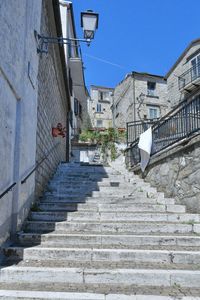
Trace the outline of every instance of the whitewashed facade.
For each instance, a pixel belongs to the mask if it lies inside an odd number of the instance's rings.
[[[92,85],[90,89],[90,98],[88,102],[88,110],[93,128],[105,128],[105,129],[113,127],[112,112],[111,107],[113,99],[113,93],[114,89],[112,88],[105,87]]]

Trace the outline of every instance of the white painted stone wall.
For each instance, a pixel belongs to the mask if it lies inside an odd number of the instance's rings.
[[[73,153],[73,157],[71,158],[71,162],[77,163],[82,162],[93,162],[93,161],[95,154],[97,148],[96,145],[94,145],[83,143],[73,143],[72,148]]]
[[[91,120],[92,125],[93,127],[97,127],[97,120],[102,120],[102,126],[99,127],[109,128],[113,126],[112,117],[112,112],[111,108],[112,102],[112,97],[113,89],[110,89],[105,87],[91,86],[90,93],[91,98],[89,101],[88,106],[88,110]],[[109,96],[108,101],[100,101],[99,96],[99,92],[108,92]],[[97,104],[101,104],[101,111],[99,114],[97,111]]]
[[[17,183],[13,190],[4,196],[0,201],[0,245],[9,235],[10,231],[14,231],[20,226],[27,214],[30,203],[33,199],[34,187],[34,175],[22,185],[21,180],[31,169],[35,163],[36,139],[37,91],[38,55],[36,49],[36,43],[34,35],[34,30],[40,31],[41,5],[41,0],[33,1],[35,0],[0,0],[0,38],[1,42],[0,53],[0,128],[1,135],[0,142],[0,155],[1,159],[0,178],[0,189],[1,193],[13,182]]]

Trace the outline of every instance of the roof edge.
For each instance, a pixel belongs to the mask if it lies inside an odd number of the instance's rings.
[[[166,80],[167,79],[179,63],[182,59],[192,46],[194,46],[195,43],[200,42],[200,38],[196,39],[190,42],[190,43],[185,49],[179,57],[174,64],[170,69],[165,76]]]

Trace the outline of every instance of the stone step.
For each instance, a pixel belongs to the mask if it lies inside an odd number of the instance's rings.
[[[61,248],[63,249],[55,248],[33,247],[29,248],[19,247],[9,247],[3,250],[7,258],[15,260],[36,261],[46,261],[47,266],[49,261],[54,261],[54,266],[56,266],[56,262],[60,261],[63,262],[71,262],[71,263],[75,262],[76,264],[83,263],[87,266],[87,264],[92,263],[94,267],[100,263],[104,264],[108,268],[113,268],[116,264],[119,268],[119,263],[122,268],[126,265],[129,268],[133,267],[138,264],[147,265],[151,265],[155,264],[162,269],[165,264],[169,269],[173,268],[177,265],[183,265],[186,269],[186,265],[197,266],[200,270],[200,251],[178,251],[156,250],[110,249],[96,249],[86,248],[82,249],[68,248]]]
[[[66,268],[76,268],[105,269],[111,270],[118,269],[143,269],[150,270],[148,269],[165,270],[200,270],[200,264],[174,264],[150,262],[146,263],[142,262],[126,261],[116,261],[102,260],[90,261],[78,259],[72,260],[30,260],[32,259],[26,260],[21,260],[16,257],[8,257],[6,261],[3,266],[7,265],[8,266],[12,265],[16,265],[20,267],[36,267],[61,268],[59,267]]]
[[[140,204],[135,204],[131,203],[130,206],[130,210],[133,212],[165,212],[180,213],[184,213],[185,211],[185,206],[181,205],[177,205],[151,204],[144,204],[138,203]],[[38,208],[44,211],[66,211],[73,210],[73,208],[77,209],[79,208],[83,210],[87,208],[88,212],[90,209],[95,212],[95,205],[87,204],[87,203],[80,206],[81,204],[80,205],[76,207],[76,205],[73,207],[71,204],[63,202],[54,202],[56,203],[50,202],[52,203],[39,203]],[[107,204],[98,204],[99,211],[109,211],[110,209],[123,210],[124,205],[118,205],[114,206],[114,203],[111,207],[111,204],[105,205]]]
[[[150,198],[138,196],[139,197],[125,197],[127,198],[119,197],[111,197],[101,198],[83,197],[59,197],[49,196],[42,199],[41,198],[40,204],[49,203],[53,202],[54,203],[61,202],[73,204],[73,203],[77,203],[80,208],[84,206],[80,203],[84,203],[89,205],[88,206],[94,205],[97,206],[100,204],[106,203],[103,205],[115,205],[115,209],[119,206],[123,205],[124,207],[133,204],[166,204],[170,205],[171,204],[175,204],[175,203],[174,199],[170,198]]]
[[[130,222],[132,221],[122,222],[117,221],[115,222],[94,222],[89,220],[87,221],[80,221],[76,221],[56,222],[29,221],[26,222],[25,229],[26,232],[35,232],[46,233],[54,231],[58,233],[83,233],[81,234],[90,233],[95,233],[110,234],[114,233],[123,234],[141,234],[145,233],[154,234],[170,233],[175,234],[182,234],[199,233],[200,229],[199,224],[187,224],[156,222]]]
[[[110,235],[98,234],[58,234],[54,233],[44,234],[30,233],[18,232],[18,241],[20,245],[25,246],[36,245],[40,244],[41,246],[44,245],[44,247],[74,247],[81,248],[85,247],[100,248],[117,248],[132,249],[136,248],[147,249],[164,249],[177,250],[175,249],[184,250],[192,249],[199,250],[200,248],[200,236],[194,235],[186,235],[182,236],[178,235],[138,235],[133,235],[114,234]]]
[[[144,197],[155,198],[160,197],[164,198],[164,194],[162,193],[144,191],[144,190],[139,191],[135,191],[132,189],[116,190],[116,188],[112,189],[108,188],[107,190],[102,191],[92,191],[88,192],[88,195],[94,197],[102,198],[114,196],[115,197],[120,197],[125,196],[123,197],[131,196],[135,197],[140,196],[140,195]],[[79,192],[77,191],[78,192],[73,192],[73,194],[77,194]]]
[[[75,187],[73,186],[80,187],[85,186],[89,184],[92,186],[103,187],[116,187],[124,188],[128,187],[133,188],[141,188],[141,185],[143,189],[151,188],[149,183],[144,183],[138,182],[133,183],[122,181],[115,181],[117,180],[111,181],[111,180],[106,178],[102,181],[96,182],[92,180],[80,180],[80,184],[77,184],[77,182],[75,182],[67,180],[60,180],[54,181],[56,180],[51,181],[48,186],[49,188],[68,187]]]
[[[45,193],[45,196],[75,196],[83,196],[81,195],[88,196],[101,198],[110,197],[117,197],[119,198],[125,196],[123,197],[129,196],[138,197],[159,198],[164,198],[164,194],[162,193],[158,193],[155,191],[149,189],[143,190],[138,189],[136,190],[133,188],[128,187],[124,188],[114,187],[99,187],[93,188],[86,186],[87,187],[77,188],[76,187],[70,188],[60,188],[49,190],[49,191]]]
[[[162,270],[152,269],[148,270],[144,269],[116,269],[112,270],[104,269],[74,268],[69,268],[27,267],[10,266],[1,268],[1,272],[0,283],[10,283],[14,285],[21,282],[25,283],[38,285],[39,286],[47,284],[54,284],[58,283],[63,285],[72,284],[77,285],[77,291],[80,285],[90,285],[90,291],[94,289],[98,284],[99,289],[104,287],[105,285],[111,288],[115,288],[120,285],[121,290],[126,287],[139,286],[141,289],[147,286],[159,288],[167,288],[177,286],[181,288],[199,288],[200,284],[200,270]]]
[[[48,188],[53,189],[63,188],[64,189],[68,187],[72,187],[81,188],[89,185],[92,187],[98,187],[104,189],[108,188],[117,189],[124,189],[128,188],[138,190],[149,190],[154,192],[156,191],[155,188],[150,187],[150,185],[148,184],[142,184],[136,183],[134,184],[129,182],[121,181],[110,181],[112,180],[102,181],[96,182],[92,180],[81,180],[80,183],[74,182],[68,180],[64,181],[58,180],[60,181],[53,181],[48,184]]]
[[[138,295],[130,294],[132,295],[118,294],[109,294],[87,293],[80,293],[58,292],[39,291],[21,290],[22,291],[14,290],[0,290],[0,299],[5,299],[3,300],[11,299],[9,300],[14,299],[45,300],[43,299],[54,300],[58,299],[61,300],[175,300],[174,296],[142,295]],[[200,297],[182,296],[181,295],[176,299],[183,300],[200,300]]]
[[[144,197],[155,198],[159,196],[160,197],[164,198],[164,194],[152,193],[146,192],[144,191],[141,193],[128,188],[124,189],[115,188],[109,188],[106,190],[99,190],[102,189],[97,187],[93,189],[92,190],[89,186],[84,188],[67,188],[63,189],[59,188],[56,190],[49,190],[45,192],[45,196],[59,196],[64,197],[68,196],[81,197],[81,196],[88,197],[88,196],[93,197],[114,197],[118,198],[123,197],[131,197],[129,196],[138,197]]]
[[[169,288],[165,288],[161,290],[158,289],[153,291],[150,287],[145,287],[145,295],[141,295],[141,291],[140,288],[135,288],[127,294],[122,293],[124,292],[116,294],[117,291],[115,290],[111,293],[103,293],[105,289],[101,289],[99,293],[91,292],[85,292],[79,293],[72,288],[68,287],[61,290],[68,290],[65,292],[59,292],[59,287],[57,287],[56,291],[52,291],[51,285],[49,291],[45,291],[41,289],[41,291],[35,290],[33,285],[24,284],[22,290],[13,290],[10,284],[11,290],[0,290],[0,299],[9,300],[19,299],[23,300],[27,299],[32,300],[42,300],[46,299],[50,300],[54,300],[58,299],[62,300],[200,300],[200,297],[191,295],[199,295],[199,289],[181,289],[177,287]],[[15,284],[15,288],[19,288],[20,285]],[[172,296],[164,296],[169,293]],[[146,292],[150,292],[152,291],[151,295]],[[188,294],[189,296],[183,296],[183,292],[184,295]],[[139,293],[136,293],[138,289]],[[69,292],[70,289],[72,292]],[[163,295],[159,294],[162,293]],[[32,288],[32,290],[29,289]]]
[[[113,206],[113,211],[101,211],[100,207],[98,212],[93,212],[85,210],[84,212],[78,211],[73,213],[71,212],[62,212],[64,211],[56,212],[52,211],[44,212],[31,212],[29,216],[29,220],[44,221],[57,221],[74,220],[74,219],[81,220],[88,219],[95,221],[95,220],[104,221],[110,221],[108,220],[117,221],[115,220],[122,221],[132,221],[151,222],[149,221],[156,222],[176,222],[178,223],[183,222],[192,223],[196,223],[200,222],[200,214],[179,214],[173,213],[175,214],[169,213],[136,213],[132,212],[131,206],[125,208],[125,210],[123,206],[118,207],[118,213]]]

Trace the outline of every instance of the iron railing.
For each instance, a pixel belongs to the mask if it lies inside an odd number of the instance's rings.
[[[185,101],[181,103],[166,116],[162,118],[152,126],[152,143],[151,156],[183,139],[188,137],[197,132],[200,131],[200,96],[197,97],[189,101],[190,102]],[[131,157],[133,164],[137,164],[140,160],[140,155],[138,146],[139,138],[130,145]]]
[[[12,184],[7,188],[6,188],[4,192],[0,194],[0,199],[4,197],[4,195],[8,193],[8,192],[12,190],[12,189],[16,184],[16,182],[15,182]]]
[[[29,173],[30,174],[28,174],[21,180],[21,184],[24,184],[27,180],[38,168],[43,162],[52,152],[60,143],[59,142],[51,148],[44,156],[34,167]],[[15,181],[14,183],[9,186],[9,187],[4,190],[4,192],[0,194],[0,199],[4,197],[7,193],[13,189],[13,187],[17,184]]]
[[[47,159],[49,155],[53,152],[55,148],[57,148],[58,145],[60,145],[60,142],[59,142],[55,144],[44,156],[39,162],[38,161],[32,170],[31,170],[23,180],[21,180],[21,184],[24,184],[27,180],[38,168],[43,162],[43,161]]]
[[[127,145],[128,145],[134,142],[140,135],[142,133],[146,130],[151,126],[156,123],[159,119],[158,118],[156,119],[146,119],[142,121],[137,121],[129,122],[126,124],[127,128],[126,132],[127,134]]]
[[[195,86],[195,82],[199,77],[200,79],[200,63],[197,63],[180,76],[179,75],[178,80],[179,90],[180,90],[187,86],[188,84],[193,83],[194,83]]]

